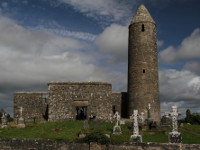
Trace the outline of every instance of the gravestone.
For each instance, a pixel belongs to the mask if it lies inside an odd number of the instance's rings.
[[[131,118],[133,121],[133,135],[130,136],[130,142],[138,142],[136,143],[141,142],[142,142],[142,137],[143,136],[139,135],[139,131],[138,116],[138,110],[134,110],[132,116],[130,116],[130,120]]]
[[[169,114],[170,113],[164,112],[166,113],[162,116],[161,121],[161,127],[170,127],[171,121]]]
[[[140,129],[142,130],[145,124],[144,113],[145,112],[141,112],[139,116],[138,114],[138,118],[139,128]]]
[[[113,128],[113,134],[122,134],[121,129],[121,127],[119,125],[120,119],[120,115],[118,113],[117,111],[113,117],[115,120],[115,126]]]
[[[153,121],[153,119],[151,117],[151,104],[148,104],[147,108],[146,106],[147,111],[147,115],[146,124],[148,127]]]
[[[120,125],[125,125],[125,120],[120,120]]]
[[[170,115],[172,118],[172,132],[169,133],[169,143],[182,143],[182,139],[181,134],[182,133],[178,132],[178,121],[177,119],[179,115],[180,117],[180,113],[178,113],[177,108],[177,106],[172,106],[172,113],[171,111]]]
[[[25,121],[23,117],[23,107],[20,107],[20,118],[19,116],[17,127],[20,128],[25,128]]]
[[[88,120],[84,120],[83,124],[83,128],[86,129],[90,128],[89,127],[89,125]]]
[[[2,125],[1,123],[1,128],[3,128],[7,127],[8,120],[7,119],[7,115],[4,111],[1,118]]]
[[[110,123],[113,123],[113,116],[110,112],[108,119]]]

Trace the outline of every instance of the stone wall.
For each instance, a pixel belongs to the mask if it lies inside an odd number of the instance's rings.
[[[103,119],[103,120],[107,119],[110,113],[112,113],[112,104],[111,98],[112,90],[112,86],[110,83],[104,82],[51,82],[48,84],[48,88],[49,96],[47,101],[48,105],[48,117],[49,121],[62,121],[70,119],[76,120],[77,111],[77,107],[83,106],[87,107],[87,117],[91,115],[95,115],[97,119]]]
[[[22,107],[23,109],[23,116],[26,121],[33,121],[35,119],[36,121],[40,120],[38,121],[44,120],[43,115],[44,115],[45,107],[45,103],[43,101],[44,95],[48,93],[45,92],[18,92],[14,94],[14,120],[17,121],[17,118],[20,117],[19,112],[19,108]]]
[[[121,109],[122,102],[121,104],[122,100],[122,93],[120,92],[113,92],[112,95],[111,99],[112,101],[112,109],[113,115],[116,111],[119,112],[120,116],[122,114]]]
[[[157,143],[145,143],[131,144],[111,145],[112,144],[106,145],[102,145],[94,143],[87,144],[85,143],[69,143],[63,140],[53,140],[25,139],[0,139],[0,150],[198,150],[200,149],[200,145],[198,144],[177,144]]]

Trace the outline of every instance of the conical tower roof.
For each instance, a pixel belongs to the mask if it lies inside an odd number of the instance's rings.
[[[150,22],[155,23],[155,21],[154,21],[146,7],[143,5],[139,5],[141,6],[137,9],[136,13],[131,22],[131,24],[141,22]]]

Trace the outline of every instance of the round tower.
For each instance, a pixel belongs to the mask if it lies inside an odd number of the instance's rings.
[[[128,59],[128,100],[129,104],[128,113],[130,117],[134,109],[138,109],[139,113],[144,112],[144,118],[146,119],[148,115],[147,110],[149,103],[151,107],[150,109],[151,115],[150,117],[155,121],[160,121],[160,104],[159,100],[158,71],[157,47],[156,29],[156,25],[150,14],[143,4],[138,9],[129,26],[129,36]]]

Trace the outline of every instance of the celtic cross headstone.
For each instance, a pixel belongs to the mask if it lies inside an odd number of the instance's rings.
[[[130,140],[132,142],[142,142],[142,137],[143,136],[139,135],[139,129],[138,118],[139,118],[138,114],[138,110],[133,110],[133,113],[131,117],[130,115],[130,119],[134,120],[133,121],[133,135],[131,135]]]
[[[120,118],[121,118],[118,112],[117,111],[113,117],[115,120],[115,126],[113,128],[113,134],[121,134],[121,127],[119,126]]]
[[[178,132],[178,116],[180,116],[180,113],[178,113],[177,106],[172,106],[172,113],[171,111],[170,115],[172,119],[172,132],[169,133],[169,142],[172,143],[182,143],[182,139],[181,134],[182,133]]]

